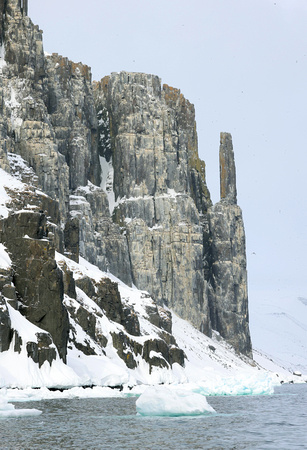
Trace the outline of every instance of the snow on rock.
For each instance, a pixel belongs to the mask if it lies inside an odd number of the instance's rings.
[[[272,394],[273,386],[283,381],[291,381],[292,374],[272,362],[270,367],[265,366],[269,361],[263,356],[260,364],[265,370],[246,358],[239,357],[233,350],[216,332],[212,339],[195,329],[192,325],[172,313],[173,326],[172,331],[177,343],[184,351],[186,355],[185,368],[175,363],[170,367],[152,367],[151,372],[147,362],[139,355],[134,355],[137,362],[136,369],[129,369],[120,357],[113,345],[111,334],[122,330],[122,325],[109,320],[99,306],[78,287],[76,300],[65,295],[64,303],[73,308],[83,307],[90,313],[96,314],[97,323],[107,340],[106,347],[95,355],[85,355],[73,345],[68,349],[67,365],[58,357],[50,364],[46,361],[40,368],[26,353],[26,342],[37,342],[36,333],[43,331],[31,323],[15,309],[8,305],[12,326],[18,333],[22,340],[21,353],[14,352],[14,339],[9,350],[0,354],[0,387],[13,388],[41,388],[25,396],[24,401],[33,399],[36,395],[42,398],[50,398],[50,391],[45,387],[70,388],[62,394],[71,397],[126,395],[140,395],[148,385],[168,385],[169,390],[162,386],[143,394],[138,402],[141,414],[194,414],[209,412],[204,395],[249,395]],[[56,258],[59,265],[65,263],[76,279],[87,276],[98,282],[103,278],[108,278],[117,283],[123,304],[130,305],[138,316],[142,336],[132,336],[135,341],[141,344],[146,340],[157,337],[160,331],[149,319],[147,309],[153,305],[151,297],[145,292],[126,285],[109,273],[104,273],[81,257],[79,264],[57,253]],[[76,335],[76,342],[89,342],[94,349],[96,344],[77,323],[73,323]],[[10,266],[10,260],[3,246],[0,246],[0,261],[2,265]],[[155,406],[150,406],[156,393],[161,401]],[[110,386],[123,388],[123,392],[109,390]],[[94,386],[98,389],[82,389],[77,386]],[[159,353],[152,350],[151,357],[162,357]],[[304,376],[294,378],[301,382],[305,380]]]
[[[11,199],[9,195],[7,193],[5,188],[9,188],[10,190],[14,190],[19,191],[24,190],[25,186],[23,183],[12,176],[2,169],[0,167],[0,217],[3,216],[1,217],[7,218],[9,213],[9,208],[8,210],[7,204]]]
[[[5,57],[5,49],[3,44],[1,45],[0,46],[0,73],[2,73],[2,68],[6,66]]]
[[[81,290],[77,287],[77,301],[66,296],[64,302],[68,309],[72,308],[76,310],[81,305],[90,313],[94,313],[96,318],[96,328],[105,336],[107,343],[103,350],[99,350],[94,342],[71,317],[70,321],[74,329],[74,337],[75,341],[82,344],[87,342],[96,351],[96,355],[85,355],[72,345],[68,349],[67,360],[69,365],[79,377],[83,385],[118,386],[126,385],[131,387],[140,384],[178,383],[186,381],[184,369],[174,362],[173,367],[150,367],[148,362],[143,359],[140,354],[132,354],[137,363],[136,369],[129,369],[119,355],[113,344],[112,333],[119,333],[124,331],[123,326],[107,318],[103,310]],[[140,291],[134,287],[131,288],[109,273],[102,272],[96,267],[80,257],[79,264],[57,253],[56,260],[60,266],[64,264],[73,272],[76,280],[86,276],[98,282],[103,278],[108,278],[117,283],[123,305],[131,306],[137,315],[140,324],[141,336],[133,336],[133,340],[142,345],[149,339],[159,339],[161,330],[150,322],[146,308],[153,306],[153,300],[146,292]]]
[[[148,416],[193,416],[211,413],[215,413],[215,411],[208,403],[205,396],[195,393],[180,389],[174,390],[164,386],[153,386],[146,389],[136,401],[136,410],[139,415]]]
[[[80,379],[74,371],[70,367],[66,365],[59,359],[54,360],[51,365],[46,361],[41,367],[36,363],[22,350],[20,354],[14,351],[11,347],[10,350],[0,353],[0,387],[25,389],[31,387],[37,388],[42,387],[65,388],[74,386],[78,386],[81,384]]]
[[[173,324],[172,332],[178,344],[184,351],[187,357],[185,369],[188,379],[192,382],[205,379],[215,379],[216,374],[227,377],[238,373],[244,371],[251,373],[255,372],[255,368],[247,358],[243,358],[236,354],[232,348],[220,337],[218,333],[214,334],[212,339],[202,333],[196,329],[189,323],[172,312]]]
[[[12,263],[9,255],[6,250],[6,249],[2,243],[0,243],[0,268],[3,269],[8,269],[11,265]]]
[[[67,366],[58,358],[50,364],[46,361],[40,368],[27,354],[24,343],[20,353],[14,352],[14,341],[8,351],[0,353],[0,387],[39,388],[50,387],[67,388],[96,385],[104,389],[120,386],[131,395],[141,394],[145,386],[164,384],[185,390],[192,394],[211,395],[251,395],[272,393],[274,384],[279,384],[281,380],[290,381],[290,373],[285,371],[281,374],[277,365],[272,366],[269,370],[280,373],[280,378],[273,374],[269,376],[265,370],[245,358],[240,358],[226,342],[215,332],[212,339],[197,330],[190,324],[172,313],[173,323],[172,331],[179,347],[183,349],[186,355],[185,368],[176,363],[169,367],[152,367],[151,372],[147,362],[139,355],[135,356],[137,367],[130,370],[119,356],[112,343],[111,333],[120,331],[122,325],[109,320],[97,304],[84,293],[81,289],[77,288],[77,299],[72,299],[65,295],[64,303],[73,308],[82,307],[97,316],[97,327],[100,327],[107,339],[106,347],[95,355],[85,355],[73,345],[68,348]],[[104,273],[81,257],[79,264],[57,253],[56,259],[60,266],[64,262],[73,273],[75,279],[87,276],[98,282],[105,277],[117,282],[123,304],[130,305],[138,315],[142,336],[133,336],[134,340],[142,344],[145,340],[157,336],[160,330],[148,320],[147,308],[152,305],[152,300],[147,293],[126,285],[109,273]],[[23,342],[36,341],[36,333],[42,330],[30,323],[17,311],[8,304],[13,329],[17,330]],[[77,323],[73,323],[76,335],[76,342],[89,342],[94,349],[96,344]],[[82,390],[78,394],[103,396],[106,390],[98,391],[91,390],[86,393]],[[6,256],[5,249],[1,247],[0,252],[5,260]],[[40,391],[43,396],[49,397],[49,391]],[[70,389],[65,395],[78,395]],[[298,377],[296,381],[304,381],[304,376]]]
[[[14,178],[15,178],[20,181],[24,181],[24,178],[28,178],[26,179],[29,180],[30,184],[35,184],[38,178],[34,170],[20,155],[13,153],[9,152],[7,156],[8,156],[8,158],[12,173],[14,174]],[[43,193],[40,194],[43,195],[47,197],[47,195]]]
[[[113,190],[114,168],[113,170],[112,159],[108,162],[107,161],[104,157],[100,156],[99,158],[100,162],[102,176],[101,179],[101,186],[106,193],[108,197],[110,214],[112,215],[115,205],[115,194]]]
[[[14,351],[15,339],[14,337],[9,350],[0,353],[0,387],[16,387],[20,388],[49,386],[50,387],[69,387],[81,384],[80,380],[76,373],[60,359],[57,352],[57,359],[53,361],[51,367],[47,360],[39,369],[39,365],[32,360],[28,355],[26,347],[28,342],[37,342],[37,334],[44,331],[31,323],[14,308],[7,304],[10,316],[11,324],[12,328],[17,331],[22,343],[20,353]]]
[[[274,385],[279,384],[282,379],[287,380],[290,374],[289,372],[283,373],[283,378],[276,377],[274,373],[269,373],[263,368],[258,366],[253,362],[239,356],[233,350],[216,332],[211,339],[204,335],[193,327],[188,322],[184,321],[173,313],[173,334],[178,344],[185,352],[187,356],[187,360],[185,366],[185,372],[188,378],[191,388],[194,392],[198,392],[204,395],[252,395],[269,394],[273,393]],[[272,369],[276,372],[279,368],[275,365]]]

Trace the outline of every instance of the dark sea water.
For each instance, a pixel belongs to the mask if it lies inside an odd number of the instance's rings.
[[[82,449],[86,450],[93,449],[169,449],[286,449],[307,449],[307,384],[301,385],[284,385],[276,388],[274,395],[262,396],[213,397],[207,398],[211,406],[216,410],[216,414],[212,415],[193,417],[142,417],[136,415],[136,397],[104,399],[69,399],[22,403],[15,403],[16,408],[35,408],[43,411],[42,416],[0,419],[0,449]]]

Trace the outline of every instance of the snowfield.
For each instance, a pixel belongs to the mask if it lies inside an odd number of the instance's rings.
[[[273,361],[293,373],[298,372],[303,374],[307,374],[307,298],[288,292],[269,291],[263,292],[259,291],[253,293],[250,297],[249,307],[250,309],[250,326],[254,351],[254,359],[261,364],[264,358],[269,361]]]

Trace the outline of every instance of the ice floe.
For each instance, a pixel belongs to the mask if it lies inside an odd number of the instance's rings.
[[[0,390],[0,419],[3,418],[11,418],[29,416],[35,416],[39,415],[43,412],[42,411],[37,409],[16,409],[14,405],[8,402],[7,398],[6,397],[6,390]]]

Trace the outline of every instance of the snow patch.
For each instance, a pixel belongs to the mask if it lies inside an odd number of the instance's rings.
[[[12,263],[9,255],[6,250],[6,249],[2,243],[0,243],[0,268],[3,269],[9,269]]]
[[[109,203],[110,216],[112,214],[116,204],[115,201],[115,194],[113,190],[114,171],[112,163],[112,157],[108,163],[104,157],[100,156],[99,157],[101,169],[101,187],[107,195]]]
[[[0,217],[3,216],[1,217],[7,218],[9,214],[9,210],[6,205],[11,199],[7,192],[5,188],[7,188],[11,190],[20,191],[24,190],[25,185],[20,181],[15,178],[2,169],[0,167]]]
[[[2,73],[2,68],[6,66],[5,57],[5,49],[3,43],[0,47],[0,73]]]
[[[17,97],[18,97],[17,93],[11,84],[11,95],[10,100],[5,100],[5,104],[8,109],[10,109],[11,113],[11,121],[12,129],[18,134],[22,125],[23,121],[23,119],[19,117],[19,113],[21,108],[21,104],[18,100]],[[20,88],[22,93],[22,80],[20,83]]]
[[[293,293],[275,291],[269,292],[254,291],[253,296],[249,296],[250,326],[253,344],[254,356],[257,362],[269,370],[271,370],[272,360],[280,366],[291,372],[299,371],[305,375],[307,372],[307,342],[306,338],[307,332],[307,304],[303,300],[306,296],[293,295]]]

